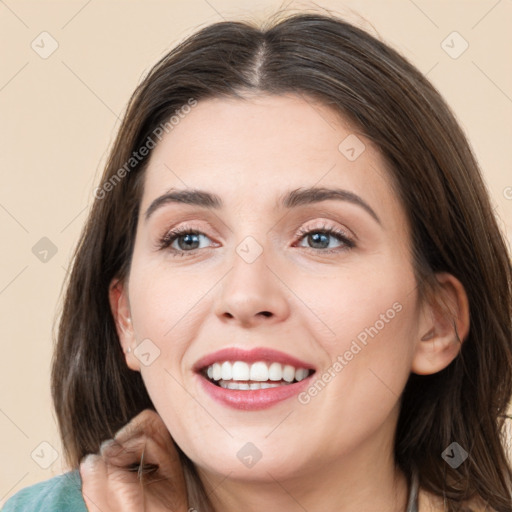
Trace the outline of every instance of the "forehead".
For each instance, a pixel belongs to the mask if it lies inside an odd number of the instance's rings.
[[[146,173],[143,202],[143,209],[156,197],[171,188],[192,188],[208,190],[222,197],[225,204],[247,202],[253,205],[274,207],[276,199],[291,189],[303,187],[341,187],[362,196],[385,216],[390,215],[401,215],[401,210],[384,160],[376,148],[335,111],[306,96],[286,95],[282,96],[264,95],[245,99],[231,98],[217,98],[200,101],[165,134],[152,153]]]

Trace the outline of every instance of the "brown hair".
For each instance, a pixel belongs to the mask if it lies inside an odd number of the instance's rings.
[[[263,26],[242,22],[221,22],[205,27],[174,48],[156,64],[135,91],[130,100],[102,177],[102,185],[112,180],[162,123],[189,101],[215,97],[245,97],[251,93],[294,93],[318,100],[340,113],[378,147],[385,159],[411,227],[414,263],[419,295],[424,301],[435,296],[435,272],[449,272],[461,281],[469,298],[471,327],[458,356],[445,370],[429,376],[411,375],[402,396],[395,445],[395,460],[407,476],[417,468],[421,488],[444,498],[447,511],[459,510],[463,501],[477,497],[499,512],[512,512],[511,488],[512,474],[504,447],[504,417],[512,391],[512,266],[479,169],[466,138],[446,103],[425,77],[401,55],[366,32],[334,16],[304,13],[291,15]],[[139,373],[127,368],[109,305],[108,292],[111,279],[128,277],[148,154],[111,187],[105,197],[97,196],[75,252],[62,311],[52,371],[52,393],[67,460],[75,469],[84,455],[98,451],[100,443],[145,408],[154,408]],[[470,454],[465,462],[453,470],[440,455],[455,440]],[[189,459],[181,452],[194,506],[201,495],[201,484]]]

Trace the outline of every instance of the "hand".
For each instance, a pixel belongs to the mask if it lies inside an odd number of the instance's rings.
[[[145,511],[188,512],[187,493],[180,458],[167,428],[158,414],[148,408],[135,417],[115,435],[114,439],[103,443],[98,454],[88,454],[80,464],[80,473],[82,481],[82,494],[89,512],[140,512]]]

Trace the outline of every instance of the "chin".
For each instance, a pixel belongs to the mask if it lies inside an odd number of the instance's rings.
[[[225,451],[204,454],[204,452],[198,457],[191,458],[198,471],[209,475],[215,474],[222,478],[228,475],[230,479],[234,479],[242,481],[259,481],[263,482],[286,479],[300,472],[300,468],[309,466],[304,459],[304,453],[299,461],[295,448],[287,457],[283,452],[282,446],[278,449],[274,447],[270,449],[264,447],[260,450],[256,445],[250,442],[236,442],[231,446],[227,446]]]

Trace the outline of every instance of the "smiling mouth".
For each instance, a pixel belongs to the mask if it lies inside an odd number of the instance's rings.
[[[200,372],[201,375],[215,385],[224,389],[239,390],[243,391],[265,389],[285,386],[299,382],[307,378],[313,374],[314,370],[294,366],[275,362],[268,363],[263,361],[258,361],[251,364],[244,361],[220,361],[203,368]]]

